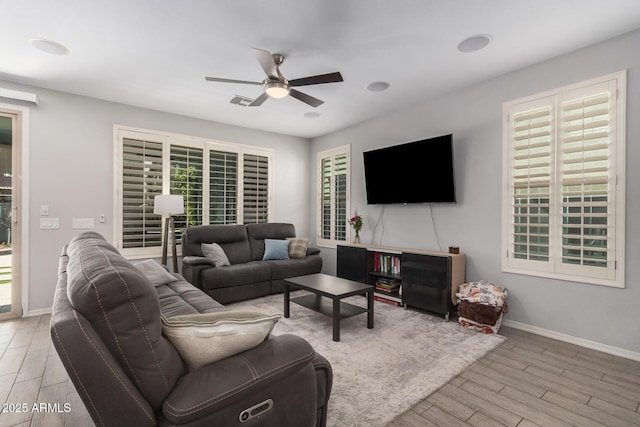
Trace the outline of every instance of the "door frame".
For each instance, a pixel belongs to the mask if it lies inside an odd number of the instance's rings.
[[[13,139],[12,148],[13,157],[12,164],[13,204],[17,210],[18,221],[14,229],[15,235],[19,237],[16,245],[12,245],[12,304],[11,311],[0,315],[0,319],[19,317],[29,313],[28,309],[29,297],[28,274],[29,270],[28,255],[29,219],[29,168],[29,108],[21,106],[0,103],[0,113],[13,117],[14,128],[12,128]],[[15,292],[17,287],[20,292]]]

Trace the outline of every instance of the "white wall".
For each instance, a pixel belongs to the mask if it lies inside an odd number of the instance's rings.
[[[164,131],[225,141],[274,148],[274,221],[295,223],[298,236],[310,234],[307,190],[309,186],[309,143],[307,139],[259,131],[123,105],[4,81],[0,81],[2,87],[38,94],[39,104],[16,103],[30,108],[29,188],[28,193],[30,207],[28,252],[29,256],[29,298],[27,312],[38,312],[50,309],[56,284],[58,259],[62,246],[80,231],[71,228],[72,218],[95,218],[96,230],[112,240],[113,194],[113,124]],[[40,230],[40,205],[49,205],[49,217],[60,219],[60,228],[56,230]],[[97,221],[100,213],[107,214],[107,222],[102,224]],[[11,104],[9,100],[3,99],[2,104]]]
[[[508,288],[510,312],[505,318],[528,325],[640,354],[640,262],[640,224],[637,220],[640,209],[640,170],[635,163],[640,157],[640,82],[640,30],[621,37],[451,93],[390,115],[318,138],[313,141],[310,156],[313,169],[309,192],[315,194],[315,158],[318,151],[350,143],[352,147],[352,161],[351,208],[358,207],[365,218],[362,242],[371,243],[373,229],[381,208],[377,206],[367,206],[364,192],[362,152],[383,146],[449,133],[454,134],[454,145],[457,205],[433,205],[433,216],[442,251],[450,245],[458,245],[467,256],[467,280],[487,279]],[[504,102],[618,71],[628,68],[627,112],[626,289],[619,289],[505,273],[501,272],[502,126],[502,106]],[[384,235],[381,242],[379,226],[374,244],[438,250],[427,205],[412,206],[386,206],[384,216]],[[335,273],[335,250],[323,249],[325,272]],[[316,225],[316,201],[313,197],[310,224]]]

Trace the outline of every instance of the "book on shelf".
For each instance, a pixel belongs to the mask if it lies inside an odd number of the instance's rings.
[[[396,275],[400,274],[400,255],[391,255],[375,252],[374,257],[374,271],[379,273],[386,274]]]
[[[387,297],[378,295],[374,295],[374,300],[380,302],[391,305],[399,307],[403,305],[402,304],[401,300],[391,299]]]
[[[385,279],[381,278],[376,281],[375,288],[379,291],[385,294],[398,295],[400,290],[401,282],[396,279]]]

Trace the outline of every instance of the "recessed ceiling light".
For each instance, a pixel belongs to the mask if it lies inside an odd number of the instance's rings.
[[[29,41],[31,45],[35,48],[44,52],[56,55],[67,55],[70,53],[69,49],[65,46],[57,42],[50,40],[42,38],[31,38]]]
[[[369,91],[376,92],[380,92],[386,90],[390,87],[390,83],[389,83],[385,81],[376,81],[367,85],[366,88]]]
[[[320,113],[316,112],[309,112],[304,114],[304,117],[312,119],[313,118],[318,118],[320,117]]]
[[[484,48],[492,41],[492,36],[485,34],[471,36],[463,40],[457,47],[460,52],[468,53],[473,52],[480,50]]]

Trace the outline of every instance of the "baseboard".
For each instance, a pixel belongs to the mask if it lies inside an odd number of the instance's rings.
[[[42,315],[51,314],[53,309],[49,308],[44,308],[46,309],[42,309],[32,310],[24,314],[23,317],[33,317]]]
[[[637,361],[640,361],[640,353],[616,347],[577,337],[542,328],[518,322],[512,320],[504,319],[501,325],[505,326],[543,336],[594,350],[629,359]]]

